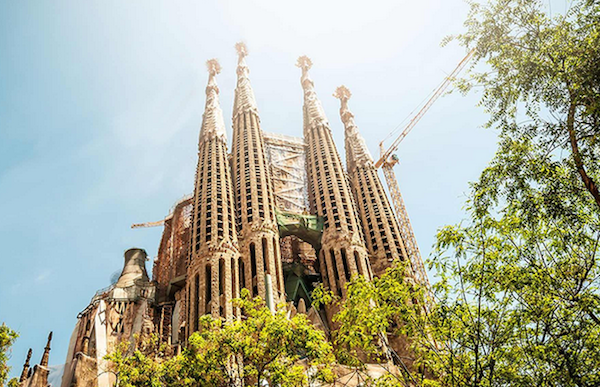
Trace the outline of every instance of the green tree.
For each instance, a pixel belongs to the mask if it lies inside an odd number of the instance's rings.
[[[180,355],[170,356],[157,342],[156,337],[132,352],[129,345],[125,343],[106,358],[113,363],[113,372],[117,376],[120,387],[139,386],[261,386],[265,383],[274,386],[306,386],[311,381],[332,382],[334,375],[331,367],[335,361],[331,347],[323,332],[313,327],[304,314],[298,314],[289,319],[284,309],[273,314],[260,298],[250,299],[248,291],[243,289],[242,298],[234,301],[241,309],[244,315],[242,319],[224,323],[207,315],[200,319],[200,330],[189,337],[187,346]]]
[[[394,268],[371,284],[358,277],[348,285],[348,297],[339,303],[340,311],[335,318],[340,325],[334,334],[336,345],[345,349],[343,355],[360,364],[362,354],[374,354],[385,360],[385,346],[381,345],[381,332],[408,337],[416,366],[408,367],[402,378],[391,372],[373,383],[385,385],[504,386],[600,386],[600,299],[599,288],[600,198],[597,185],[600,177],[600,8],[598,1],[574,1],[566,13],[550,17],[542,2],[533,0],[493,0],[485,5],[473,3],[465,24],[466,32],[453,38],[475,52],[467,79],[456,81],[462,91],[482,90],[481,104],[491,116],[487,126],[500,132],[497,154],[471,188],[466,209],[468,218],[459,225],[444,227],[439,231],[431,264],[436,269],[435,302],[425,313],[417,305],[424,302],[423,291],[406,279],[402,268]]]
[[[467,47],[476,49],[468,79],[458,82],[465,92],[476,87],[482,88],[481,104],[490,115],[488,126],[499,131],[499,145],[496,155],[472,187],[467,206],[468,220],[458,225],[444,228],[438,234],[434,263],[442,279],[436,288],[440,298],[430,320],[432,335],[439,337],[444,360],[439,371],[440,379],[450,385],[494,386],[499,385],[600,386],[600,307],[598,267],[600,232],[600,197],[597,184],[600,174],[600,8],[598,1],[574,1],[566,13],[550,17],[541,1],[523,0],[495,0],[486,5],[473,4],[465,25],[468,31],[454,38]]]
[[[7,363],[9,356],[10,349],[14,342],[19,335],[3,323],[0,326],[0,386],[3,386],[6,382],[8,378],[8,373],[10,372],[10,368]]]
[[[353,369],[361,376],[364,385],[373,386],[399,386],[436,385],[435,381],[428,372],[429,351],[436,349],[427,331],[427,315],[424,308],[425,302],[425,289],[410,279],[405,262],[397,262],[394,266],[386,271],[381,277],[368,281],[363,276],[355,276],[346,286],[346,297],[342,300],[334,298],[330,292],[319,287],[312,293],[316,308],[322,303],[335,305],[339,310],[333,317],[336,329],[332,331],[332,336],[337,362]],[[366,373],[367,363],[378,363],[387,371],[383,377],[374,379]],[[414,340],[423,336],[424,340]]]

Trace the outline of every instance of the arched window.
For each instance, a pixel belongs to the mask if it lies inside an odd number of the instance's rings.
[[[205,267],[205,314],[211,314],[211,304],[212,292],[212,288],[211,273],[212,275],[211,265],[207,264]]]
[[[254,243],[251,243],[250,246],[251,272],[251,276],[252,296],[254,297],[258,295],[258,289],[257,285],[258,281],[256,277],[257,277],[257,271],[256,252],[256,248]]]
[[[251,274],[253,278],[256,277],[257,273],[256,254],[256,248],[254,243],[251,243],[250,246],[251,269]]]
[[[346,251],[346,249],[344,248],[342,249],[341,250],[341,254],[342,262],[344,270],[346,281],[348,281],[349,282],[351,278],[351,274],[349,268],[347,260]]]
[[[199,308],[200,304],[199,293],[199,274],[196,274],[194,282],[194,293],[193,297],[194,301],[194,321],[193,323],[194,331],[198,331],[199,317]]]
[[[224,258],[220,258],[219,263],[219,301],[218,299],[219,305],[219,314],[220,316],[224,316],[224,312],[223,297],[225,293],[225,262]]]
[[[282,292],[283,290],[280,283],[280,259],[278,259],[277,248],[277,242],[275,236],[272,240],[273,248],[273,253],[276,272],[276,278],[275,282],[277,290]]]
[[[337,287],[337,291],[338,295],[342,295],[341,287],[340,278],[338,270],[337,265],[335,254],[333,249],[330,249],[330,253],[331,263],[333,267],[334,274]]]
[[[238,260],[239,272],[239,282],[240,280],[239,287],[240,291],[242,290],[240,289],[246,288],[245,277],[245,267],[244,263],[242,259],[240,259]]]
[[[235,267],[236,269],[235,261],[233,257],[231,259],[231,293],[232,298],[237,298],[238,296],[238,290],[237,286],[238,282]],[[237,316],[236,309],[234,306],[233,311],[234,316]]]
[[[364,276],[366,274],[362,272],[362,267],[360,264],[360,257],[358,251],[355,250],[354,252],[354,256],[358,272],[359,272],[359,274]]]
[[[271,274],[270,265],[270,261],[268,255],[268,245],[267,240],[264,236],[262,239],[262,254],[264,270],[265,274]]]

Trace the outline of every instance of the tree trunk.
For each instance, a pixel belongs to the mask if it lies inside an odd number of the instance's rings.
[[[576,168],[586,188],[591,194],[599,208],[600,206],[600,193],[598,187],[592,178],[589,177],[583,164],[579,150],[576,136],[574,128],[576,105],[572,102],[569,107],[567,119],[567,128],[569,136],[569,140]]]

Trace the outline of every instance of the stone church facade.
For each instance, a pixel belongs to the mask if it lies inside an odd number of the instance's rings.
[[[340,116],[345,128],[346,169],[342,163],[326,116],[309,73],[312,63],[308,57],[299,57],[297,65],[301,70],[301,84],[304,97],[303,114],[303,138],[296,138],[263,132],[246,61],[247,51],[245,45],[237,43],[238,58],[235,97],[232,115],[233,137],[229,152],[224,118],[220,105],[217,77],[222,69],[216,59],[208,62],[209,79],[206,89],[206,102],[200,131],[194,192],[176,203],[163,223],[164,229],[150,279],[145,269],[146,251],[135,248],[125,251],[123,271],[117,282],[108,288],[98,291],[90,303],[80,314],[71,338],[61,387],[97,386],[106,387],[115,384],[103,357],[123,341],[133,341],[134,335],[158,334],[160,340],[171,345],[175,353],[184,346],[188,337],[199,329],[198,320],[205,313],[226,321],[241,318],[241,313],[230,302],[245,288],[254,296],[261,296],[272,310],[285,306],[292,313],[305,313],[316,326],[328,332],[332,325],[332,316],[336,311],[329,308],[318,310],[311,306],[310,292],[321,283],[339,297],[345,297],[345,285],[355,274],[371,279],[382,274],[396,260],[403,260],[407,257],[397,221],[372,159],[348,106],[350,91],[342,85],[334,94],[341,102]],[[25,371],[21,382],[24,387],[47,387],[42,365],[38,373]]]

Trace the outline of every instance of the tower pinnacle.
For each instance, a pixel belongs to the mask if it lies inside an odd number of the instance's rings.
[[[51,342],[53,334],[53,332],[50,332],[48,336],[47,342],[40,364],[41,366],[46,367],[48,366],[50,347]]]
[[[310,77],[308,71],[312,66],[312,60],[306,56],[300,56],[297,61],[296,66],[302,69],[301,83],[304,91],[304,122],[305,132],[319,124],[327,124],[327,119],[321,103],[318,98],[314,87],[314,83]]]
[[[200,142],[203,142],[213,138],[219,138],[225,141],[226,137],[225,126],[222,113],[219,102],[219,89],[216,80],[216,75],[220,73],[221,69],[219,62],[215,59],[210,59],[207,63],[209,78],[206,90],[206,100],[205,111],[203,117],[202,127],[200,135]]]
[[[253,110],[258,114],[256,102],[249,78],[249,68],[246,63],[245,58],[248,54],[247,46],[242,42],[240,42],[235,45],[236,50],[238,53],[237,80],[237,84],[235,94],[233,113],[234,121],[236,117],[246,111]]]
[[[29,370],[30,365],[30,361],[32,354],[32,349],[30,348],[27,354],[26,360],[23,366],[23,368],[19,381],[21,383],[23,383],[27,377]]]
[[[348,88],[343,85],[336,88],[333,96],[341,100],[340,116],[345,128],[345,143],[346,149],[348,170],[352,171],[358,166],[364,166],[368,164],[372,164],[373,160],[367,147],[364,139],[360,134],[354,120],[354,116],[348,107],[348,101],[352,94]]]

